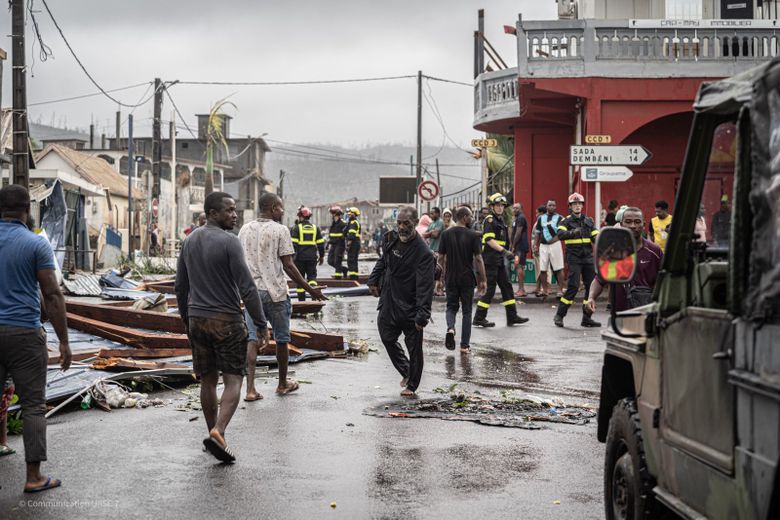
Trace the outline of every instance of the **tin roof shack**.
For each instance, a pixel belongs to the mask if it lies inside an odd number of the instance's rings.
[[[59,178],[67,189],[70,183],[76,190],[66,189],[66,199],[74,199],[68,202],[68,209],[83,217],[85,231],[89,237],[89,241],[76,249],[96,251],[100,257],[106,244],[107,237],[110,233],[121,235],[121,250],[126,251],[128,247],[128,201],[127,180],[120,175],[103,159],[70,148],[60,144],[48,144],[36,157],[37,170],[43,175],[42,179],[32,171],[31,180],[40,180],[39,184]],[[136,244],[141,244],[145,234],[145,225],[143,215],[144,192],[134,187],[132,195],[134,199],[133,226]],[[82,183],[87,183],[98,188],[89,190],[80,185],[74,184],[77,180]]]

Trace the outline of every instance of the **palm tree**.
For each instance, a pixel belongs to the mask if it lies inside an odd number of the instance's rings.
[[[216,102],[210,110],[207,127],[206,150],[206,174],[204,195],[207,196],[214,191],[213,164],[214,166],[214,148],[217,146],[224,148],[226,155],[229,155],[229,148],[223,132],[223,108],[227,105],[232,106],[235,110],[236,106],[225,98]]]
[[[506,195],[513,190],[514,180],[514,141],[512,136],[496,134],[488,134],[488,138],[496,139],[498,143],[496,147],[487,149],[487,158],[489,174],[488,193],[500,192]]]

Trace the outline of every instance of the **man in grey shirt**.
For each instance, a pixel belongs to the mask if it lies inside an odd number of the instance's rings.
[[[229,194],[215,191],[206,197],[204,207],[207,217],[206,225],[196,229],[184,241],[178,261],[175,288],[179,311],[186,328],[193,356],[193,371],[201,380],[201,404],[210,435],[202,442],[209,452],[223,462],[234,462],[235,456],[228,450],[224,437],[225,430],[238,405],[245,368],[247,333],[241,308],[242,299],[264,343],[268,338],[267,321],[238,237],[226,231],[233,229],[237,221],[236,204]],[[220,371],[223,375],[224,389],[220,406],[216,390]]]

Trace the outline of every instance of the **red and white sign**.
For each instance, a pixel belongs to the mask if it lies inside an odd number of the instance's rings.
[[[431,180],[426,180],[421,182],[417,190],[419,198],[424,201],[429,202],[435,199],[439,195],[440,189],[437,183]]]
[[[158,200],[156,198],[152,200],[152,213],[154,218],[158,218],[158,212],[159,208],[158,204]]]

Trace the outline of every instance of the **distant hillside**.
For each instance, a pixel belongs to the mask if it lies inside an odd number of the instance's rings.
[[[314,144],[296,147],[269,142],[272,151],[266,155],[266,174],[278,186],[280,169],[285,171],[284,196],[288,206],[323,204],[355,197],[359,199],[376,200],[379,196],[379,178],[383,176],[411,176],[410,157],[416,153],[413,147],[394,145],[378,145],[357,150]],[[437,157],[440,163],[441,181],[445,193],[465,188],[479,180],[480,170],[479,162],[457,148],[423,147],[423,161],[431,173],[435,172],[434,162]],[[361,161],[377,161],[404,164],[400,165],[380,164]],[[447,166],[454,164],[471,166]]]

